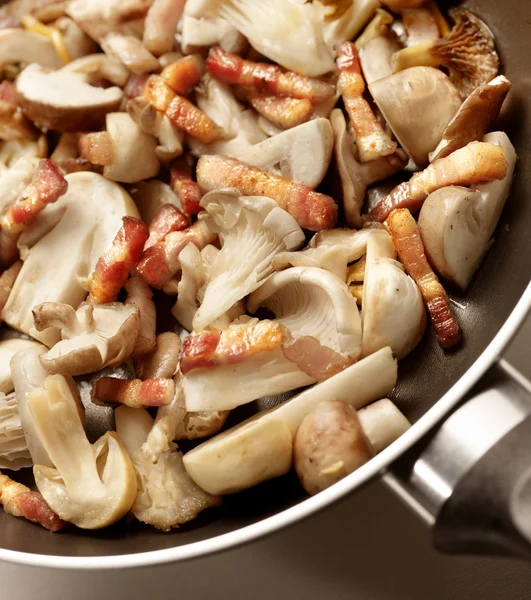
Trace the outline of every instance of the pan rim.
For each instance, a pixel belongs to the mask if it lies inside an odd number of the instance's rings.
[[[496,336],[468,370],[410,429],[391,445],[358,470],[324,491],[276,514],[234,531],[197,542],[160,550],[121,555],[74,557],[28,553],[0,548],[0,560],[10,563],[27,566],[74,570],[104,570],[138,568],[180,562],[210,555],[254,541],[294,524],[331,505],[381,473],[393,462],[417,442],[454,407],[500,356],[514,336],[531,309],[531,282]]]

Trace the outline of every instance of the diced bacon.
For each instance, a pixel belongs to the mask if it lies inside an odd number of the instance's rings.
[[[33,222],[44,208],[49,204],[54,202],[67,192],[68,184],[57,166],[48,159],[41,159],[34,174],[31,182],[27,188],[25,193],[14,202],[0,220],[1,225],[4,230],[12,234],[20,232],[28,225]]]
[[[346,110],[350,118],[356,137],[356,143],[361,161],[366,162],[374,160],[382,156],[387,156],[396,152],[397,144],[390,139],[383,129],[368,103],[363,96],[365,84],[362,74],[356,46],[351,42],[343,42],[337,49],[337,57],[336,62],[339,70],[338,89],[342,96]]]
[[[140,275],[136,275],[125,282],[125,287],[127,294],[126,305],[133,304],[138,308],[140,320],[139,332],[132,353],[136,356],[142,356],[154,349],[156,342],[156,306],[152,299],[153,293],[151,289]]]
[[[144,251],[153,246],[164,239],[167,234],[174,231],[182,231],[191,225],[190,220],[184,213],[172,204],[164,204],[159,210],[154,217],[149,227],[149,237],[144,247]]]
[[[183,342],[180,355],[180,368],[183,375],[195,369],[236,363],[241,362],[261,352],[266,352],[281,347],[290,338],[289,331],[282,325],[277,322],[265,320],[252,325],[245,324],[232,326],[222,331],[214,330],[191,335]]]
[[[147,74],[143,74],[139,75],[132,73],[129,77],[125,86],[124,91],[124,95],[128,98],[135,98],[143,95],[146,83],[149,77]]]
[[[184,97],[176,95],[170,103],[166,110],[166,115],[176,127],[205,144],[209,144],[223,137],[225,131],[219,126],[202,111]]]
[[[89,284],[89,302],[100,304],[116,301],[119,292],[127,280],[132,269],[136,266],[148,237],[148,229],[142,221],[132,217],[124,217],[122,226],[113,241],[111,248],[105,252],[99,259]]]
[[[171,181],[171,186],[173,190],[178,196],[181,202],[182,207],[185,214],[190,216],[199,214],[202,209],[200,202],[202,198],[202,193],[197,183],[192,178],[192,167],[185,157],[178,157],[172,164],[170,169]]]
[[[262,94],[253,95],[251,94],[249,100],[250,104],[256,111],[278,127],[282,129],[289,129],[306,122],[310,119],[313,113],[313,106],[309,99],[302,99],[292,98],[288,96],[278,96]]]
[[[337,223],[338,209],[336,202],[329,196],[316,192],[309,187],[266,172],[233,159],[225,157],[210,155],[204,155],[199,160],[196,171],[197,180],[202,190],[207,191],[222,187],[234,187],[239,189],[244,196],[267,196],[277,201],[281,207],[293,216],[302,228],[312,231],[318,231],[332,228]]]
[[[428,263],[417,224],[408,209],[399,209],[394,211],[388,216],[387,224],[399,257],[409,275],[414,279],[420,290],[426,306],[429,312],[439,345],[445,349],[452,347],[459,343],[461,336],[459,325],[450,305],[449,299],[442,285]]]
[[[203,58],[198,54],[192,54],[182,58],[165,67],[161,73],[161,77],[170,88],[179,95],[184,95],[190,92],[199,82],[204,72],[205,68]]]
[[[186,0],[154,0],[150,7],[145,19],[143,37],[143,43],[146,48],[156,56],[172,51],[174,44],[177,25],[182,16]]]
[[[4,509],[7,513],[17,517],[23,517],[32,522],[39,524],[50,531],[55,532],[65,527],[66,523],[55,514],[48,505],[40,493],[31,491],[28,487],[20,483],[14,481],[5,475],[0,473],[0,504],[3,504]]]
[[[409,181],[403,183],[393,189],[389,195],[383,198],[369,214],[369,219],[380,222],[384,222],[392,211],[399,208],[407,208],[412,212],[418,211],[429,194],[441,188],[448,186],[473,186],[503,179],[507,172],[507,163],[502,146],[481,142],[472,142],[463,148],[457,150],[446,157],[436,160],[423,171],[414,174]]]
[[[156,75],[150,75],[145,83],[144,92],[144,97],[153,107],[162,112],[166,111],[175,96],[175,94],[168,86],[160,76]]]
[[[206,62],[207,69],[211,76],[228,84],[238,84],[255,88],[260,93],[267,93],[277,95],[285,95],[297,98],[308,98],[314,103],[318,103],[332,96],[335,91],[334,86],[323,81],[288,71],[284,71],[277,66],[265,63],[259,63],[244,59],[238,55],[226,52],[221,48],[217,46],[211,49]]]
[[[338,373],[351,365],[354,361],[348,357],[342,355],[331,348],[323,345],[315,337],[309,336],[302,336],[284,344],[283,349],[284,356],[290,361],[296,364],[298,368],[309,376],[318,381],[322,381]]]
[[[93,402],[97,404],[122,404],[133,408],[146,407],[155,407],[166,406],[172,401],[175,391],[175,385],[173,379],[159,378],[150,379],[143,381],[139,379],[129,380],[125,380],[112,377],[102,377],[96,383],[93,392]]]
[[[2,312],[7,302],[10,294],[17,278],[23,265],[22,261],[18,259],[13,265],[3,272],[0,278],[0,323],[1,321]]]
[[[217,235],[211,232],[204,221],[200,220],[191,225],[188,229],[169,233],[164,240],[154,245],[145,252],[137,266],[137,270],[148,284],[157,289],[162,289],[180,269],[179,255],[183,248],[190,242],[194,243],[199,250],[216,241]]]
[[[112,139],[109,133],[105,131],[82,134],[79,139],[79,150],[81,158],[93,164],[105,166],[113,164],[113,150]]]

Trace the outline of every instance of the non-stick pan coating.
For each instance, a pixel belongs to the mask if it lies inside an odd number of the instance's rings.
[[[528,192],[531,188],[531,128],[527,106],[531,93],[531,10],[527,2],[520,0],[472,0],[464,4],[486,21],[496,36],[505,74],[514,83],[507,105],[499,123],[499,128],[507,131],[519,154],[519,162],[512,193],[502,217],[496,236],[496,240],[466,296],[453,292],[454,308],[462,326],[464,343],[458,351],[446,354],[439,349],[431,332],[413,353],[400,363],[399,384],[395,394],[395,401],[413,422],[425,413],[465,372],[491,341],[511,312],[531,279],[531,199]],[[128,523],[124,521],[111,528],[98,532],[85,532],[72,528],[56,535],[0,512],[0,548],[32,553],[71,556],[100,556],[148,552],[201,541],[253,523],[293,505],[304,497],[294,476],[287,476],[232,497],[227,497],[221,509],[204,513],[191,524],[169,533],[160,533],[135,521]]]

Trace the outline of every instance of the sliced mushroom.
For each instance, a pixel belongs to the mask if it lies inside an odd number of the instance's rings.
[[[169,185],[157,180],[151,180],[149,181],[141,181],[137,182],[130,188],[130,192],[140,213],[142,220],[149,226],[155,216],[163,206],[169,204],[174,206],[179,209],[183,209],[178,197]]]
[[[159,68],[159,64],[156,58],[143,46],[142,41],[131,35],[126,35],[116,32],[111,32],[104,37],[101,41],[102,48],[107,55],[116,60],[120,60],[130,71],[136,74],[142,74],[154,71]]]
[[[313,336],[324,346],[328,347],[354,361],[358,359],[361,353],[361,322],[356,302],[350,293],[345,283],[335,275],[322,269],[304,266],[291,268],[274,274],[259,288],[248,297],[247,310],[253,315],[262,306],[273,312],[278,322],[288,328],[294,337]]]
[[[304,416],[325,400],[344,400],[358,409],[388,393],[396,384],[397,370],[396,361],[390,349],[383,349],[351,366],[340,373],[269,410],[262,412],[196,447],[184,456],[185,468],[197,484],[210,493],[224,494],[238,492],[271,478],[283,475],[290,470],[292,463],[293,437]],[[275,448],[275,452],[271,454],[271,448]]]
[[[31,467],[33,463],[20,418],[17,400],[13,392],[6,396],[2,392],[0,395],[0,469],[7,469],[15,471],[24,468]]]
[[[446,75],[439,70],[429,67],[414,67],[375,81],[369,86],[372,95],[380,110],[402,146],[420,168],[428,163],[429,153],[435,149],[449,123],[461,105],[461,99],[457,89]]]
[[[395,36],[388,36],[380,35],[367,42],[359,51],[360,62],[365,79],[369,85],[380,79],[388,76],[393,73],[392,56],[402,47]]]
[[[59,331],[55,328],[42,333],[34,332],[32,312],[33,307],[44,302],[59,302],[77,306],[86,298],[89,279],[102,253],[109,248],[116,234],[122,225],[122,218],[127,215],[139,216],[134,203],[121,187],[94,173],[83,172],[67,175],[66,179],[69,185],[67,193],[44,211],[36,222],[22,233],[18,242],[24,264],[3,312],[4,320],[12,327],[36,338],[50,346],[59,340]],[[62,256],[61,261],[53,261],[50,257]]]
[[[441,275],[465,290],[491,244],[491,239],[510,191],[517,157],[515,150],[505,133],[496,132],[486,135],[483,141],[498,144],[503,148],[508,167],[506,176],[501,180],[472,189],[461,187],[445,187],[431,194],[425,202],[419,216],[419,227],[426,251],[431,263]]]
[[[28,405],[40,438],[54,466],[35,465],[33,470],[36,484],[48,504],[57,515],[83,529],[96,529],[108,526],[122,518],[131,508],[137,493],[137,486],[135,472],[125,447],[114,432],[108,432],[92,446],[88,441],[70,388],[62,375],[50,375],[46,380],[43,388],[35,391],[28,397]]]
[[[72,61],[63,67],[62,71],[72,71],[86,74],[95,79],[100,78],[106,79],[115,85],[121,87],[125,86],[129,77],[130,73],[127,69],[121,62],[112,59],[102,53],[84,55]]]
[[[358,411],[358,416],[365,434],[369,440],[375,452],[378,453],[382,451],[397,439],[412,426],[409,421],[390,399],[384,398],[366,406]]]
[[[208,215],[204,218],[210,230],[223,235],[223,246],[210,269],[210,281],[206,288],[203,301],[193,320],[193,326],[196,331],[203,329],[228,310],[238,301],[259,287],[262,282],[273,272],[272,261],[275,254],[281,251],[295,249],[303,243],[304,235],[294,218],[279,207],[275,201],[265,197],[250,197],[240,196],[239,191],[231,188],[212,192],[204,196],[201,203]]]
[[[90,86],[87,74],[63,70],[48,72],[35,63],[25,68],[16,80],[17,99],[24,113],[39,127],[61,131],[75,131],[97,129],[102,125],[106,114],[118,109],[122,98],[122,92],[118,87],[104,88]]]
[[[57,69],[63,66],[63,62],[48,38],[36,33],[17,28],[0,29],[0,64],[27,63],[36,63],[46,68]]]
[[[36,141],[20,139],[0,141],[0,163],[10,168],[13,167],[20,158],[44,158],[48,153],[46,139],[43,135]]]
[[[48,372],[73,375],[81,375],[97,371],[105,367],[121,364],[131,355],[139,332],[140,320],[138,308],[135,304],[124,305],[119,303],[112,303],[101,305],[83,304],[75,311],[70,305],[51,302],[47,302],[36,306],[33,310],[36,331],[42,332],[51,327],[61,329],[64,339],[56,343],[53,347],[40,357],[41,363]]]
[[[90,54],[97,52],[97,45],[73,20],[65,16],[56,20],[54,24],[55,28],[61,33],[64,41],[65,48],[71,60],[75,60]]]
[[[31,348],[39,348],[42,346],[35,341],[19,338],[11,338],[0,341],[0,393],[7,394],[11,393],[14,389],[10,366],[10,362],[14,355],[19,351]]]

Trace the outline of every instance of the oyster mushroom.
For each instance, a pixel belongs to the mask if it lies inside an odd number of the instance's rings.
[[[37,33],[18,28],[8,28],[0,30],[0,64],[27,63],[36,63],[46,68],[58,69],[64,64],[49,39]]]
[[[428,162],[429,153],[435,149],[449,123],[455,115],[462,103],[458,90],[446,75],[439,70],[429,67],[414,67],[373,82],[369,87],[374,100],[402,146],[419,167],[424,167]]]
[[[386,348],[362,360],[327,380],[320,383],[275,407],[254,416],[201,444],[186,454],[183,460],[187,471],[195,482],[208,492],[222,494],[238,492],[268,479],[286,474],[292,466],[293,437],[304,416],[325,400],[344,400],[357,409],[387,394],[395,386],[397,375],[396,361],[390,349]]]
[[[94,372],[106,367],[120,364],[132,354],[138,335],[140,321],[138,307],[134,304],[111,303],[103,305],[82,304],[76,311],[69,305],[53,302],[47,302],[36,306],[33,310],[36,331],[42,332],[51,327],[60,329],[64,339],[58,342],[40,358],[43,367],[50,373],[81,375]]]
[[[175,375],[178,365],[178,358],[181,342],[179,336],[175,333],[168,331],[157,336],[155,348],[148,354],[140,356],[135,356],[133,359],[135,373],[137,377],[143,380],[161,377],[166,378],[171,378]]]
[[[462,187],[445,187],[431,194],[425,202],[419,216],[419,228],[429,260],[441,275],[465,290],[491,244],[491,239],[510,191],[517,157],[515,150],[506,134],[501,132],[494,132],[486,135],[483,141],[500,145],[503,149],[508,166],[507,173],[503,179],[471,189]]]
[[[405,273],[402,264],[395,260],[396,252],[389,235],[383,230],[376,230],[367,240],[366,264],[363,283],[362,337],[362,355],[366,356],[389,345],[398,359],[403,358],[420,342],[426,326],[426,313],[421,294],[414,280]]]
[[[90,86],[87,74],[61,70],[48,72],[35,63],[25,68],[17,79],[16,84],[17,101],[25,114],[39,127],[61,131],[75,131],[96,129],[101,126],[106,114],[118,109],[122,98],[122,92],[118,87],[104,88]]]
[[[232,307],[235,303],[259,287],[262,282],[273,272],[272,261],[276,253],[297,248],[304,242],[304,235],[294,218],[279,207],[275,201],[265,197],[252,197],[240,196],[239,191],[231,188],[212,192],[203,197],[201,204],[208,214],[203,218],[211,230],[222,235],[223,243],[221,250],[210,268],[210,281],[205,289],[203,301],[193,320],[193,326],[196,331],[206,327]]]
[[[361,67],[368,86],[378,80],[393,74],[392,60],[392,56],[402,47],[396,37],[391,35],[379,35],[369,41],[359,49],[359,56]]]
[[[14,392],[7,395],[0,393],[0,468],[15,471],[24,468],[31,467],[33,464],[21,422],[16,398]]]
[[[112,59],[103,53],[92,54],[84,55],[72,61],[63,67],[62,71],[66,72],[70,71],[88,74],[89,78],[100,79],[106,79],[115,85],[121,87],[125,86],[130,75],[130,73],[124,65],[120,62]]]
[[[403,151],[399,150],[394,154],[365,163],[359,161],[356,154],[356,149],[347,131],[345,118],[341,109],[333,109],[330,119],[335,139],[334,154],[340,180],[343,206],[347,226],[358,228],[362,226],[361,209],[364,203],[367,187],[371,184],[389,177],[403,168],[407,163],[407,157]]]
[[[333,51],[336,44],[346,41],[354,39],[364,26],[372,17],[379,6],[379,2],[375,0],[357,0],[353,2],[337,2],[326,0],[320,3],[325,6],[324,22],[322,24],[323,35],[326,43],[330,50]],[[334,6],[334,12],[332,14],[328,11],[331,4]],[[342,5],[344,10],[337,10],[335,7]]]
[[[396,53],[393,60],[395,71],[399,71],[415,66],[444,67],[448,69],[451,78],[464,99],[479,86],[487,83],[497,75],[500,63],[495,47],[495,43],[492,34],[486,25],[477,17],[463,8],[455,7],[449,11],[455,22],[453,29],[445,38],[431,42],[427,42],[406,48]]]
[[[49,375],[42,388],[33,392],[28,399],[29,408],[40,438],[52,462],[53,467],[36,464],[33,469],[36,485],[48,504],[57,515],[83,529],[96,529],[108,526],[122,518],[130,509],[136,497],[137,487],[135,472],[125,447],[114,432],[108,432],[92,446],[88,441],[70,388],[62,375]]]
[[[132,72],[139,75],[157,70],[159,66],[158,60],[143,46],[142,41],[131,35],[127,35],[117,32],[109,32],[101,41],[102,48],[107,56],[120,61]]]
[[[177,527],[192,520],[203,510],[220,504],[220,498],[210,495],[195,484],[184,468],[182,456],[173,442],[167,450],[159,455],[156,463],[151,462],[142,451],[142,446],[147,440],[154,421],[146,410],[120,407],[115,412],[117,433],[123,441],[131,457],[134,468],[137,474],[138,492],[131,511],[137,519],[164,531],[168,531],[173,527]]]
[[[262,305],[274,313],[277,322],[287,327],[294,337],[312,336],[318,340],[322,346],[328,347],[356,362],[361,353],[361,322],[356,302],[350,293],[345,283],[335,275],[322,269],[306,266],[290,268],[274,274],[259,288],[248,297],[247,310],[253,315]]]
[[[178,294],[177,301],[172,310],[172,314],[187,331],[193,331],[193,321],[198,308],[197,301],[199,289],[203,286],[206,280],[206,275],[200,251],[193,243],[188,243],[180,253],[179,258],[182,270],[181,279],[177,287]]]
[[[51,346],[60,338],[58,329],[52,329],[41,333],[33,331],[32,307],[45,302],[63,302],[77,307],[87,296],[88,281],[101,255],[110,247],[115,236],[122,225],[122,218],[127,215],[138,216],[134,203],[121,187],[94,173],[83,172],[66,175],[66,179],[69,185],[67,193],[43,212],[38,220],[21,234],[18,243],[24,263],[22,269],[3,312],[4,319],[11,327],[33,336]],[[50,260],[54,257],[61,256],[61,261]]]
[[[10,362],[14,355],[19,351],[31,348],[41,348],[40,344],[34,341],[20,338],[11,338],[0,341],[0,393],[7,394],[11,393],[14,388],[10,366]]]

